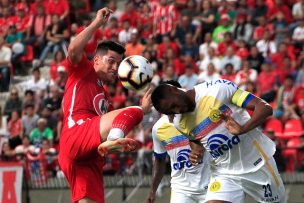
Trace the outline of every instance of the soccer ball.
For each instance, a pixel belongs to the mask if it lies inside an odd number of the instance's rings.
[[[118,75],[121,82],[124,87],[130,90],[137,91],[144,89],[151,82],[153,75],[153,70],[151,65],[149,61],[145,58],[141,56],[137,55],[133,55],[124,59],[120,64],[118,68]]]

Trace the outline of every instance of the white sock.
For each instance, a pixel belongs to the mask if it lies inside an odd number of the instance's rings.
[[[109,133],[107,139],[108,140],[110,141],[115,140],[119,138],[123,138],[124,137],[124,133],[121,129],[117,128],[112,128]]]

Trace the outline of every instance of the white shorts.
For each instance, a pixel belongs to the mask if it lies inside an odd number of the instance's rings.
[[[204,203],[205,201],[206,193],[202,194],[189,194],[178,191],[171,190],[171,192],[170,203]]]
[[[235,203],[236,202],[240,203],[244,202],[245,193],[253,198],[258,202],[262,203],[279,202],[284,200],[285,194],[285,189],[281,178],[278,172],[276,164],[273,158],[269,159],[265,165],[257,171],[251,173],[236,175],[229,175],[213,174],[208,187],[208,191],[206,195],[206,201],[213,200],[220,200],[227,201]]]

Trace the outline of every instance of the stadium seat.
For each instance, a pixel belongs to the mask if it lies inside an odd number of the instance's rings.
[[[290,139],[288,138],[293,138],[301,136],[303,133],[303,129],[302,125],[301,120],[297,119],[291,119],[287,121],[284,126],[283,138]]]
[[[274,135],[277,137],[281,137],[283,132],[283,125],[281,121],[282,120],[277,119],[273,117],[273,118],[268,119],[266,122],[264,130],[266,132],[274,132]]]
[[[32,61],[34,58],[33,47],[29,45],[27,45],[26,48],[26,55],[22,56],[20,59],[21,62],[32,62]]]

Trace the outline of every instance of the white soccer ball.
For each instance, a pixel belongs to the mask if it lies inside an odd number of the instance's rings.
[[[133,55],[124,59],[120,64],[118,70],[118,75],[121,82],[124,87],[130,90],[137,91],[144,89],[151,81],[153,77],[153,70],[151,65],[149,61],[145,58],[141,56],[137,55]]]

